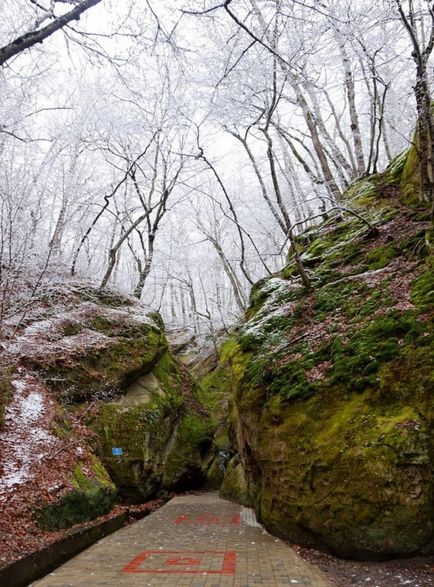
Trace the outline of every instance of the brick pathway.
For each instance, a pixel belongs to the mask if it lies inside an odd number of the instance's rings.
[[[295,587],[329,587],[330,583],[318,569],[305,562],[285,543],[270,535],[257,524],[254,515],[250,510],[221,499],[215,493],[177,497],[148,517],[103,539],[40,581],[33,583],[31,587],[145,587],[149,586],[204,587],[253,587],[258,585],[281,587],[291,585]]]

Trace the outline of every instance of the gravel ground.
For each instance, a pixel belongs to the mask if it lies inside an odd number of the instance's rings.
[[[403,586],[414,587],[434,587],[434,556],[428,557],[418,557],[377,562],[371,561],[358,561],[341,559],[325,553],[312,549],[303,548],[296,545],[291,545],[304,559],[318,566],[327,576],[332,583],[338,587],[399,587]]]

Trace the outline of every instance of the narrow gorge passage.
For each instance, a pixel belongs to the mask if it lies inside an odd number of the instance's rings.
[[[110,586],[145,587],[149,585],[163,585],[201,587],[218,587],[222,586],[253,587],[257,585],[281,587],[290,585],[304,587],[328,587],[330,583],[320,571],[307,563],[283,542],[267,533],[256,521],[252,511],[222,499],[215,493],[176,497],[150,516],[103,539],[43,579],[34,583],[30,587],[83,587]]]

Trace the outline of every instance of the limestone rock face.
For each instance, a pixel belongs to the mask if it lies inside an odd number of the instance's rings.
[[[161,388],[158,380],[152,372],[138,377],[134,382],[129,385],[125,394],[119,399],[119,403],[125,406],[129,406],[146,405],[151,403],[153,398],[158,396],[160,397],[164,396],[164,392]]]
[[[295,541],[326,549],[346,557],[381,558],[434,550],[434,391],[433,265],[428,212],[401,207],[399,188],[404,160],[387,172],[359,182],[348,192],[349,204],[376,225],[377,234],[355,217],[333,223],[329,221],[298,236],[300,251],[315,288],[306,294],[292,261],[284,270],[254,287],[244,321],[223,345],[218,366],[204,378],[204,387],[217,406],[224,396],[230,408],[226,431],[235,455],[230,461],[220,490],[224,496],[255,507],[258,517],[272,532]],[[226,418],[218,414],[221,426]]]
[[[203,482],[202,459],[211,444],[212,426],[208,414],[196,398],[196,384],[167,351],[154,367],[152,372],[132,383],[123,396],[114,401],[102,403],[91,425],[98,435],[103,461],[122,496],[133,501],[146,499],[158,491],[169,489],[179,489],[197,486]],[[122,448],[122,456],[112,455],[112,448]]]

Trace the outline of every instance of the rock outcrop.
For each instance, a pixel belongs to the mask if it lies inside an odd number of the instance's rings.
[[[66,281],[58,284],[46,283],[50,294],[37,297],[16,325],[11,324],[10,332],[1,349],[2,368],[0,412],[0,498],[6,529],[15,516],[24,516],[36,536],[39,528],[51,530],[65,528],[109,512],[120,497],[135,502],[169,491],[196,486],[204,479],[202,459],[211,444],[212,430],[208,414],[197,398],[197,385],[170,353],[160,318],[132,298],[107,291],[99,291],[87,282]]]
[[[432,551],[434,546],[434,394],[433,264],[432,233],[428,210],[418,202],[410,207],[407,192],[402,200],[402,170],[408,159],[402,155],[385,173],[357,182],[348,192],[345,204],[370,222],[346,213],[344,218],[328,220],[297,237],[299,250],[314,287],[309,293],[302,286],[293,261],[279,273],[255,285],[244,321],[223,345],[218,366],[202,380],[209,408],[228,402],[229,419],[217,409],[220,433],[215,444],[224,446],[230,440],[232,455],[221,488],[221,495],[254,507],[259,518],[270,531],[294,541],[327,549],[345,557],[382,558]],[[406,164],[406,177],[413,177]]]
[[[196,384],[182,366],[176,362],[167,350],[150,372],[140,377],[128,387],[126,393],[113,401],[101,403],[91,424],[98,436],[104,461],[112,478],[123,497],[133,500],[143,500],[162,490],[178,490],[200,486],[204,482],[203,459],[211,446],[213,429],[208,414],[197,398]],[[120,456],[112,455],[112,447],[120,447],[124,453]]]

